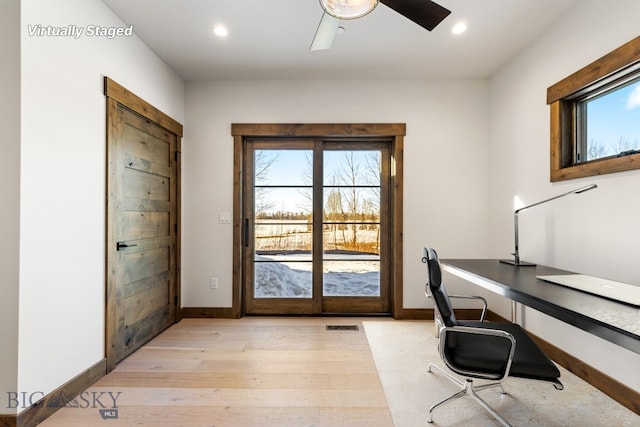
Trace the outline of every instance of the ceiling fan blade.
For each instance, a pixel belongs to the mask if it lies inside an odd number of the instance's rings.
[[[430,31],[434,29],[439,24],[452,12],[431,0],[380,0],[380,2],[421,26]]]
[[[325,50],[330,49],[336,34],[340,21],[339,19],[332,16],[327,13],[323,13],[322,17],[317,29],[312,43],[310,47],[310,51],[321,50]]]

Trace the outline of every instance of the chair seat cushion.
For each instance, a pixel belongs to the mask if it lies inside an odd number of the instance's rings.
[[[499,376],[504,370],[510,342],[504,338],[473,334],[460,333],[449,331],[447,335],[447,341],[445,349],[446,356],[449,360],[452,369],[460,374],[483,378],[482,374],[473,375],[469,372],[487,372]],[[551,381],[556,380],[561,376],[558,368],[519,325],[505,322],[486,322],[458,321],[458,325],[487,329],[495,329],[508,332],[513,335],[516,341],[516,349],[509,374],[510,376]],[[463,373],[459,370],[469,371]]]

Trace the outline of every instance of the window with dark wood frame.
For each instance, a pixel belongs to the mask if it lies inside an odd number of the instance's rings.
[[[577,130],[578,126],[577,113],[578,98],[590,92],[598,90],[611,81],[636,72],[640,62],[640,36],[639,36],[578,71],[555,84],[547,89],[547,103],[550,107],[550,178],[551,182],[573,179],[590,176],[640,169],[640,154],[635,154],[618,157],[609,157],[582,163],[576,162],[574,153],[577,142]]]

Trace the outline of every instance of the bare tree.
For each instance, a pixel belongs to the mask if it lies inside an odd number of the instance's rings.
[[[639,143],[637,137],[633,142],[629,136],[621,136],[616,144],[613,149],[613,154],[617,154],[622,152],[636,149],[640,148]]]
[[[357,161],[353,151],[345,153],[345,168],[342,176],[345,187],[345,201],[348,219],[351,223],[351,229],[352,233],[351,238],[351,245],[354,250],[357,246],[358,236],[358,228],[356,222],[360,205],[360,190],[357,186],[361,172],[359,163]]]
[[[366,184],[371,186],[369,190],[372,194],[371,198],[366,200],[365,208],[365,212],[369,212],[371,221],[379,222],[380,217],[381,189],[380,184],[382,167],[381,162],[382,157],[380,151],[374,151],[367,153],[364,178]],[[378,223],[375,244],[375,251],[378,252],[380,247],[380,227]]]
[[[587,154],[587,158],[583,160],[591,160],[606,157],[608,154],[609,156],[607,147],[603,144],[595,141],[596,140],[591,140],[588,145]]]
[[[603,143],[593,140],[589,141],[586,160],[592,160],[615,155],[627,151],[640,149],[640,140],[637,138],[633,140],[628,136],[620,136],[620,137],[616,144],[608,147]]]
[[[259,185],[267,185],[269,182],[269,171],[271,167],[278,159],[278,155],[271,155],[265,150],[255,150],[254,161],[254,168],[255,202],[255,212],[256,218],[264,214],[275,206],[276,202],[271,199],[271,195],[269,189],[264,187],[259,187]]]
[[[313,188],[313,155],[312,151],[306,151],[305,154],[305,168],[303,172],[302,181],[307,187]],[[308,191],[308,189],[302,189],[297,192],[301,195],[303,201],[297,205],[311,220],[311,216],[313,208],[313,192]]]
[[[329,230],[333,235],[333,241],[334,249],[338,249],[338,241],[337,237],[338,229],[336,222],[343,211],[342,202],[342,196],[339,189],[332,189],[327,196],[327,200],[325,205],[326,215],[326,220],[330,222],[329,226]]]

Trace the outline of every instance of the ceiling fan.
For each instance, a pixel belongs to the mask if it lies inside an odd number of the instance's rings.
[[[339,26],[340,20],[359,18],[371,12],[377,5],[379,1],[409,19],[428,30],[432,30],[452,12],[431,0],[319,0],[324,12],[309,50],[325,50],[330,48],[332,44]]]

